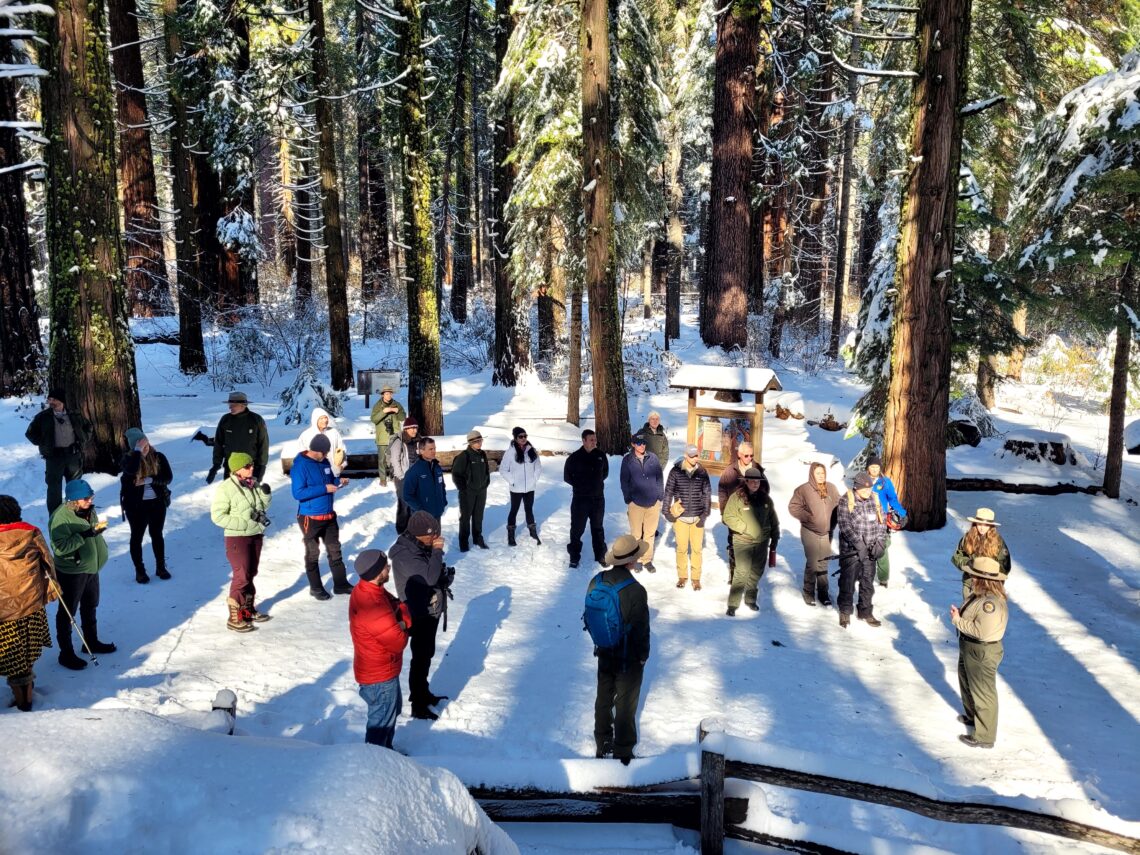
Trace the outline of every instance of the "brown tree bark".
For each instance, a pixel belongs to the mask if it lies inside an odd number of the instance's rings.
[[[293,193],[295,234],[294,242],[295,252],[295,305],[298,312],[306,311],[312,301],[313,281],[314,234],[321,221],[314,200],[315,183],[311,176],[307,162],[300,162],[297,167],[295,188]]]
[[[621,454],[628,448],[630,436],[629,416],[624,379],[621,337],[614,266],[613,177],[612,131],[610,105],[610,17],[606,0],[583,0],[580,45],[582,64],[582,117],[583,139],[582,171],[585,183],[583,191],[586,272],[585,287],[589,300],[590,342],[595,420],[599,448],[606,454]]]
[[[1012,380],[1021,381],[1025,354],[1025,348],[1021,346],[1015,346],[1008,359],[1006,375]],[[1011,318],[1012,324],[1016,331],[1023,336],[1026,334],[1028,307],[1023,303],[1016,308]]]
[[[331,384],[334,390],[341,391],[353,386],[351,343],[349,331],[347,297],[347,259],[341,222],[340,194],[337,179],[336,143],[334,136],[335,117],[328,96],[329,76],[323,0],[308,0],[308,10],[312,29],[313,75],[314,90],[316,94],[315,114],[319,140],[319,162],[323,225],[325,270],[330,340],[330,362]]]
[[[123,205],[124,238],[126,253],[126,285],[131,314],[141,317],[172,314],[165,262],[163,242],[157,215],[157,194],[144,80],[137,12],[134,0],[109,0],[108,5],[119,131],[119,168]]]
[[[16,127],[18,120],[15,77],[0,76],[0,398],[21,395],[35,388],[37,365],[43,354],[38,322],[39,315],[34,296],[32,252],[27,230],[27,214],[23,192],[24,170],[16,167],[22,162]],[[18,60],[8,39],[0,38],[0,64],[16,64]]]
[[[84,451],[86,471],[117,473],[124,430],[141,423],[133,349],[128,328],[116,176],[114,101],[106,40],[90,35],[103,33],[106,23],[103,4],[57,0],[54,16],[45,16],[42,23],[47,44],[42,57],[52,85],[42,87],[41,94],[46,138],[46,231],[50,258],[49,277],[51,299],[49,385],[66,388],[67,409],[82,412],[93,424],[93,440]]]
[[[1109,405],[1109,421],[1104,480],[1104,492],[1108,498],[1119,499],[1123,467],[1124,433],[1128,393],[1129,369],[1132,344],[1135,333],[1125,306],[1135,315],[1140,309],[1140,282],[1136,270],[1136,254],[1126,263],[1118,283],[1120,307],[1118,311],[1118,319]]]
[[[552,216],[548,228],[548,238],[545,244],[544,259],[544,282],[539,288],[537,301],[538,315],[538,358],[551,365],[559,353],[562,333],[566,321],[567,278],[562,259],[565,253],[566,238],[564,224],[556,217]]]
[[[709,217],[706,247],[707,272],[703,283],[700,328],[703,343],[729,350],[747,345],[747,299],[752,261],[751,207],[755,72],[759,62],[758,41],[760,17],[770,13],[769,0],[736,0],[718,21],[716,42]]]
[[[917,76],[913,89],[913,114],[908,152],[912,166],[904,191],[897,265],[894,337],[884,434],[884,469],[892,476],[903,504],[909,511],[911,530],[922,531],[943,527],[946,520],[945,436],[948,417],[951,327],[947,297],[951,284],[962,125],[960,111],[965,96],[971,0],[921,0],[915,21],[918,40]]]
[[[450,309],[453,319],[465,323],[467,294],[470,280],[470,235],[468,222],[459,222],[458,210],[461,206],[467,211],[466,194],[470,193],[467,163],[466,105],[469,88],[467,73],[471,26],[471,0],[466,0],[463,9],[463,26],[457,51],[456,64],[457,69],[446,150],[441,199],[443,215],[439,233],[445,255],[442,280],[451,286]],[[453,208],[450,191],[454,173],[457,199]],[[462,263],[467,267],[461,272],[456,268]],[[466,250],[460,246],[465,240]]]

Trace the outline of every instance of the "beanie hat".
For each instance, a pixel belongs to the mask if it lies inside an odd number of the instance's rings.
[[[382,550],[374,549],[368,549],[360,553],[354,561],[354,569],[358,577],[363,581],[371,581],[380,575],[388,564],[387,556]]]
[[[762,480],[765,478],[763,471],[755,466],[751,466],[744,474],[744,478],[747,480]]]
[[[512,429],[512,438],[517,439],[520,435],[528,433],[525,429],[519,426],[517,426]]]
[[[402,422],[402,428],[405,429],[409,428],[414,427],[418,428],[418,421],[413,417],[409,416]]]
[[[859,472],[854,478],[853,484],[856,489],[865,488],[869,488],[873,486],[873,481],[869,474],[865,472]]]
[[[83,479],[77,479],[66,483],[65,496],[66,501],[76,501],[94,496],[94,492],[90,485]]]
[[[326,454],[330,453],[331,447],[331,441],[324,433],[317,433],[311,440],[309,444],[309,450]]]
[[[469,444],[479,440],[482,440],[483,438],[481,434],[478,430],[472,430],[467,433],[466,440]]]
[[[877,465],[882,467],[882,461],[880,456],[876,455],[868,458],[866,465],[868,468],[873,465]]]
[[[124,434],[128,447],[132,449],[137,445],[140,440],[146,439],[144,432],[139,428],[132,427],[127,429]]]
[[[57,387],[59,386],[49,389],[47,397],[61,401],[65,401],[66,392],[63,387]]]
[[[228,460],[228,468],[231,473],[235,472],[245,467],[253,464],[253,459],[249,454],[242,452],[234,452],[229,455]]]
[[[419,537],[429,535],[437,535],[441,532],[439,523],[433,515],[426,511],[421,510],[413,513],[409,520],[405,531],[412,537]]]

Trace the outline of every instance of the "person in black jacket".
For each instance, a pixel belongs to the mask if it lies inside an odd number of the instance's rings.
[[[692,589],[700,591],[703,560],[703,539],[705,524],[711,510],[711,482],[707,471],[699,463],[699,451],[696,445],[687,445],[684,456],[677,460],[670,471],[666,484],[662,510],[667,520],[673,523],[676,540],[676,563],[678,575],[677,588],[684,588],[688,582],[691,567]]]
[[[428,674],[435,650],[436,636],[441,617],[445,612],[454,571],[446,569],[443,562],[443,541],[438,520],[426,511],[420,510],[412,514],[405,530],[397,539],[388,552],[397,596],[405,603],[412,618],[410,637],[411,659],[409,674],[409,690],[413,718],[435,720],[439,716],[429,708],[448,697],[433,694],[429,686]]]
[[[572,496],[570,510],[570,540],[566,547],[570,557],[570,567],[578,568],[582,551],[582,537],[588,520],[590,526],[592,545],[595,561],[604,565],[606,546],[604,531],[605,500],[604,489],[609,470],[608,457],[597,448],[597,437],[595,431],[587,429],[582,432],[582,447],[568,456],[564,468],[564,481],[572,486]]]
[[[83,451],[91,436],[93,426],[79,411],[67,409],[65,403],[65,389],[53,388],[47,395],[47,407],[34,417],[25,434],[26,438],[37,446],[45,462],[45,481],[47,485],[46,503],[49,516],[63,501],[61,477],[66,484],[83,476]]]
[[[145,585],[151,580],[143,563],[142,544],[144,534],[149,531],[155,563],[155,576],[166,581],[172,577],[166,563],[163,531],[167,507],[171,502],[170,484],[173,479],[172,471],[166,456],[151,446],[141,428],[129,428],[124,434],[129,449],[120,462],[121,476],[120,502],[130,528],[129,552],[134,565],[136,582]]]

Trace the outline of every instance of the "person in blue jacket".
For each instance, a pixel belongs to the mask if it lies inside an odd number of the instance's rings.
[[[882,473],[882,462],[880,457],[874,456],[868,459],[867,471],[873,482],[872,491],[879,501],[882,512],[883,520],[887,519],[889,511],[894,511],[901,520],[906,518],[907,513],[899,501],[894,485],[890,478]],[[882,556],[876,561],[876,575],[879,587],[888,587],[890,568],[889,557],[890,535],[888,530],[885,547]]]
[[[419,459],[408,469],[403,482],[403,498],[411,514],[422,509],[440,521],[448,503],[443,471],[436,459],[436,443],[431,437],[422,437],[418,446]]]
[[[664,478],[661,464],[656,455],[646,450],[646,436],[637,433],[631,439],[631,451],[623,457],[620,472],[620,484],[633,538],[649,543],[650,548],[642,557],[643,563],[634,563],[634,570],[638,572],[643,568],[652,573],[656,571],[652,561],[654,550],[654,536],[660,516],[664,494]]]
[[[295,457],[290,471],[293,498],[298,501],[297,520],[303,536],[305,569],[311,596],[320,601],[330,600],[331,596],[323,584],[319,568],[320,542],[324,542],[336,594],[351,594],[353,586],[348,580],[339,539],[339,528],[336,514],[333,508],[335,494],[348,483],[347,478],[337,478],[327,457],[331,449],[331,442],[326,434],[318,433],[310,441],[308,450],[300,453]]]

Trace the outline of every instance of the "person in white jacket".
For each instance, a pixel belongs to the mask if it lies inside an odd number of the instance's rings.
[[[300,435],[293,456],[309,449],[311,440],[319,433],[323,433],[330,441],[331,449],[327,457],[331,465],[334,476],[338,478],[346,465],[347,453],[343,440],[334,420],[325,409],[318,407],[311,412],[311,426]]]
[[[528,441],[526,431],[519,426],[512,429],[513,442],[504,453],[498,471],[507,481],[510,492],[511,504],[507,522],[508,542],[512,547],[517,545],[515,535],[517,514],[521,503],[524,508],[527,526],[531,537],[541,546],[533,511],[533,506],[535,491],[541,471],[541,461],[538,453]]]

